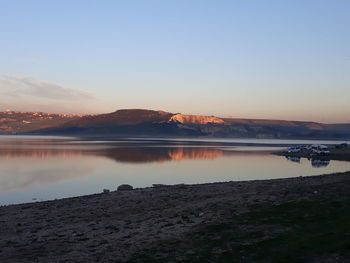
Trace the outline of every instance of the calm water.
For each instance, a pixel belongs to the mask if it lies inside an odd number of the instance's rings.
[[[0,205],[46,200],[101,192],[105,188],[113,190],[119,185],[125,183],[138,187],[145,187],[154,184],[173,184],[184,183],[188,184],[227,181],[281,178],[321,174],[335,172],[341,172],[350,170],[350,162],[331,161],[325,162],[314,160],[286,158],[269,154],[273,150],[277,150],[282,148],[270,144],[297,143],[315,143],[315,141],[293,141],[285,142],[268,140],[268,146],[232,146],[236,142],[241,143],[242,140],[211,140],[203,141],[193,140],[187,141],[175,140],[133,139],[108,140],[82,140],[77,138],[0,136]],[[264,141],[244,139],[244,143],[267,143]]]

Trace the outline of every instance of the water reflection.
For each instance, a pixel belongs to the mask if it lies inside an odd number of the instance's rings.
[[[76,157],[81,156],[85,154],[84,151],[80,150],[68,149],[47,149],[37,148],[33,149],[29,148],[3,148],[1,149],[0,150],[0,157],[5,158],[6,160],[18,158],[38,158],[42,159],[52,157],[61,157],[65,158]]]
[[[94,154],[110,158],[118,162],[133,163],[163,162],[176,160],[177,161],[188,159],[196,160],[197,159],[214,159],[224,155],[229,155],[233,152],[210,148],[187,148],[183,147],[169,148],[161,148],[150,147],[146,148],[118,148],[108,149],[101,151],[89,152]]]
[[[330,160],[324,159],[319,159],[315,158],[309,159],[310,158],[306,159],[309,160],[311,164],[312,167],[317,168],[326,167],[330,164]],[[301,163],[301,158],[297,156],[286,156],[285,158],[290,161],[293,162],[297,163]]]
[[[107,188],[112,190],[122,183],[130,184],[136,187],[143,187],[150,186],[155,183],[166,184],[172,184],[185,183],[190,184],[237,180],[250,180],[280,178],[311,175],[345,171],[350,169],[350,162],[329,161],[311,160],[311,164],[304,158],[286,158],[290,161],[284,161],[284,157],[269,154],[271,149],[260,147],[238,147],[208,144],[172,144],[162,141],[158,143],[148,141],[139,143],[124,141],[101,142],[65,139],[9,139],[0,138],[0,204],[17,203],[32,201],[33,199],[44,200],[95,193]]]
[[[100,148],[96,149],[89,147],[84,149],[74,148],[54,148],[50,149],[44,148],[3,147],[0,151],[0,192],[13,190],[26,189],[34,186],[38,184],[51,184],[60,182],[69,179],[77,178],[92,175],[94,170],[98,167],[99,158],[106,158],[121,163],[141,164],[155,162],[178,161],[183,160],[214,159],[220,156],[233,154],[232,152],[211,148],[187,148],[183,147],[169,148],[162,147],[158,148],[151,147],[137,148]]]
[[[195,148],[183,147],[165,148],[167,147],[145,147],[141,148],[135,147],[124,147],[122,148],[82,149],[76,149],[72,148],[64,149],[55,148],[51,149],[39,148],[7,148],[0,149],[0,157],[5,158],[6,160],[18,158],[38,158],[42,159],[54,157],[67,158],[71,158],[85,156],[95,156],[106,157],[122,163],[137,163],[160,162],[176,160],[178,161],[188,159],[214,159],[224,155],[232,155],[234,152],[219,149],[199,147]]]
[[[292,156],[286,156],[286,159],[292,162],[300,163],[301,159],[300,157]]]
[[[323,167],[327,167],[330,163],[330,160],[320,159],[311,159],[311,161],[312,167],[319,168]]]
[[[24,160],[18,160],[14,159],[8,160],[6,164],[1,163],[0,172],[0,192],[16,190],[23,190],[40,185],[46,185],[73,179],[73,178],[77,178],[91,175],[95,169],[93,163],[85,162],[81,165],[76,165],[76,162],[80,159],[70,159],[64,162],[56,158],[49,158],[45,159],[45,162],[39,162],[39,159],[30,159]]]

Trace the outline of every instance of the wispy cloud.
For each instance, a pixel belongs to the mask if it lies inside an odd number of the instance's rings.
[[[25,76],[13,75],[4,74],[0,73],[0,94],[11,97],[28,97],[28,96],[53,100],[65,101],[86,100],[90,100],[95,98],[93,94],[81,90],[64,87],[60,85],[44,81],[39,80],[32,77]]]

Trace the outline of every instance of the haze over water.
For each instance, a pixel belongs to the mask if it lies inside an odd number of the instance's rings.
[[[271,150],[277,150],[282,147],[270,147],[234,146],[227,144],[222,144],[216,140],[198,141],[139,139],[126,139],[107,141],[100,141],[84,140],[75,138],[2,136],[0,140],[0,205],[36,201],[98,193],[105,189],[115,190],[118,185],[125,183],[138,187],[147,187],[153,184],[189,184],[245,180],[270,179],[323,174],[350,170],[350,162],[331,161],[328,163],[316,162],[311,163],[308,159],[294,160],[288,160],[284,157],[270,154]],[[251,143],[258,143],[255,139]]]

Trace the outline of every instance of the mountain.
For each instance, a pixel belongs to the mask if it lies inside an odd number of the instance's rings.
[[[325,124],[314,122],[275,120],[253,119],[221,118],[213,116],[193,115],[189,115],[160,111],[140,109],[123,109],[110,113],[94,115],[68,115],[30,112],[31,113],[7,112],[0,113],[0,133],[5,134],[17,133],[26,134],[62,135],[83,136],[136,136],[159,137],[163,136],[174,137],[196,137],[200,136],[213,137],[247,138],[269,138],[292,139],[350,139],[350,124]]]
[[[85,127],[90,126],[121,125],[125,126],[126,125],[136,125],[144,123],[154,123],[165,122],[169,120],[173,114],[167,112],[159,111],[148,110],[136,109],[132,109],[128,110],[118,110],[114,112],[105,114],[93,115],[88,116],[84,116],[81,118],[73,120],[65,124],[68,126]]]
[[[139,109],[130,109],[126,110],[119,110],[112,113],[91,116],[87,116],[67,122],[62,125],[52,128],[35,131],[41,134],[54,134],[96,136],[179,136],[202,136],[203,134],[197,130],[190,127],[185,127],[178,125],[180,123],[171,119],[174,114],[168,112]]]

